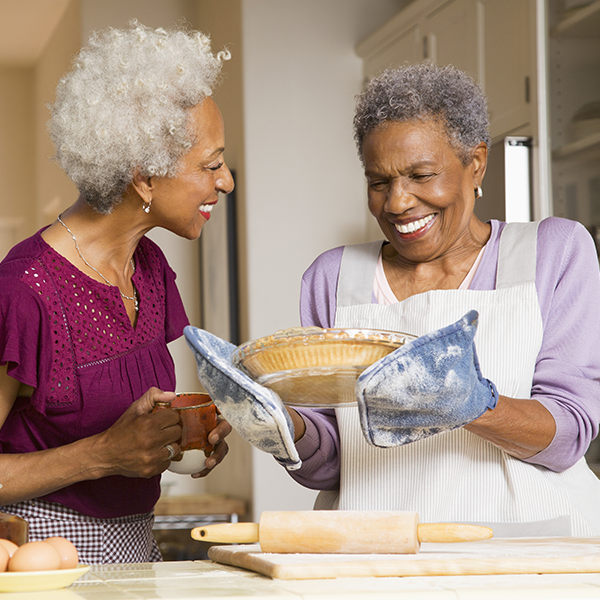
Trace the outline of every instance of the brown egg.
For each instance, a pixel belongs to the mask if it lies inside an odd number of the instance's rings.
[[[4,572],[7,570],[7,566],[10,558],[9,553],[9,552],[4,545],[0,545],[0,572]]]
[[[9,540],[2,538],[0,538],[0,545],[4,546],[7,550],[9,554],[10,558],[18,548],[19,546],[13,542]]]
[[[58,537],[51,537],[44,540],[46,543],[50,544],[58,551],[61,560],[60,569],[69,569],[76,568],[79,561],[78,552],[75,546],[70,541],[65,538],[56,536]]]
[[[24,544],[18,548],[10,559],[8,565],[8,571],[37,571],[58,570],[60,567],[61,559],[59,554],[55,547],[43,541],[32,541]]]

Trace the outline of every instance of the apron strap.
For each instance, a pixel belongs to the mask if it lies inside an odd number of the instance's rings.
[[[378,241],[361,244],[345,246],[343,252],[338,280],[337,297],[337,306],[342,307],[367,304],[372,304],[372,294],[377,263],[383,240]]]
[[[509,223],[504,227],[500,239],[496,289],[508,288],[527,283],[535,282],[537,258],[537,233],[539,222],[527,222],[525,223]],[[383,241],[380,240],[363,244],[349,245],[344,247],[339,273],[337,295],[337,307],[343,307],[366,304],[371,304],[373,285],[378,258]]]
[[[500,241],[496,285],[496,289],[502,289],[528,283],[535,282],[536,277],[537,233],[539,222],[528,222],[524,223],[507,223],[501,234]]]

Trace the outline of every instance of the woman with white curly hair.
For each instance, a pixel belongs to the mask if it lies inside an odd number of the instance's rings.
[[[166,344],[180,336],[188,322],[172,271],[160,249],[144,235],[159,226],[187,239],[197,239],[220,195],[233,190],[233,179],[224,161],[224,129],[221,115],[211,95],[227,53],[212,54],[208,37],[196,31],[149,29],[134,21],[129,28],[95,33],[76,58],[73,68],[59,83],[49,127],[59,163],[78,188],[81,196],[55,222],[13,248],[0,265],[0,446],[0,503],[3,511],[27,519],[31,540],[62,535],[75,543],[82,563],[144,562],[162,560],[152,533],[153,508],[160,495],[160,475],[179,451],[180,426],[175,411],[152,411],[155,402],[174,399],[175,370]],[[224,439],[232,428],[222,419],[209,436],[216,448],[199,477],[207,475],[228,451]]]

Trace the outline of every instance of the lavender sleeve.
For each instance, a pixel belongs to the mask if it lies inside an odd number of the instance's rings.
[[[344,247],[337,247],[322,254],[315,260],[303,275],[301,284],[300,305],[300,313],[302,326],[316,326],[326,328],[334,327],[336,308],[337,285]]]
[[[554,417],[556,424],[555,438],[547,448],[526,461],[560,472],[575,464],[586,452],[592,439],[597,436],[600,419],[600,354],[597,349],[600,338],[600,275],[595,245],[589,233],[581,224],[563,219],[551,218],[541,222],[538,238],[538,257],[536,283],[544,327],[544,335],[534,374],[531,397],[541,402]]]
[[[299,470],[288,473],[300,484],[311,489],[328,490],[337,489],[339,485],[340,468],[339,435],[334,410],[297,408],[304,420],[306,427],[305,434],[296,444],[303,465]],[[300,306],[301,324],[305,326],[333,327],[335,318],[337,284],[343,248],[339,247],[320,255],[304,274],[301,285]]]
[[[531,397],[543,404],[555,419],[556,429],[554,438],[547,448],[524,461],[560,472],[574,465],[586,452],[592,439],[597,436],[600,419],[600,355],[596,349],[600,335],[600,273],[595,245],[589,233],[580,223],[560,218],[548,218],[539,223],[537,247],[536,286],[543,324],[543,338],[533,377]],[[494,221],[492,225],[492,235],[479,268],[471,285],[471,289],[495,289],[498,255],[499,237],[504,225]]]

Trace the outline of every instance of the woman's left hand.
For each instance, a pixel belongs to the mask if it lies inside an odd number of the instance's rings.
[[[206,460],[206,468],[200,472],[192,475],[193,478],[199,478],[207,476],[224,458],[227,455],[229,448],[227,443],[224,438],[231,433],[232,429],[231,425],[221,416],[219,414],[217,425],[210,433],[207,440],[214,446],[214,451]]]

